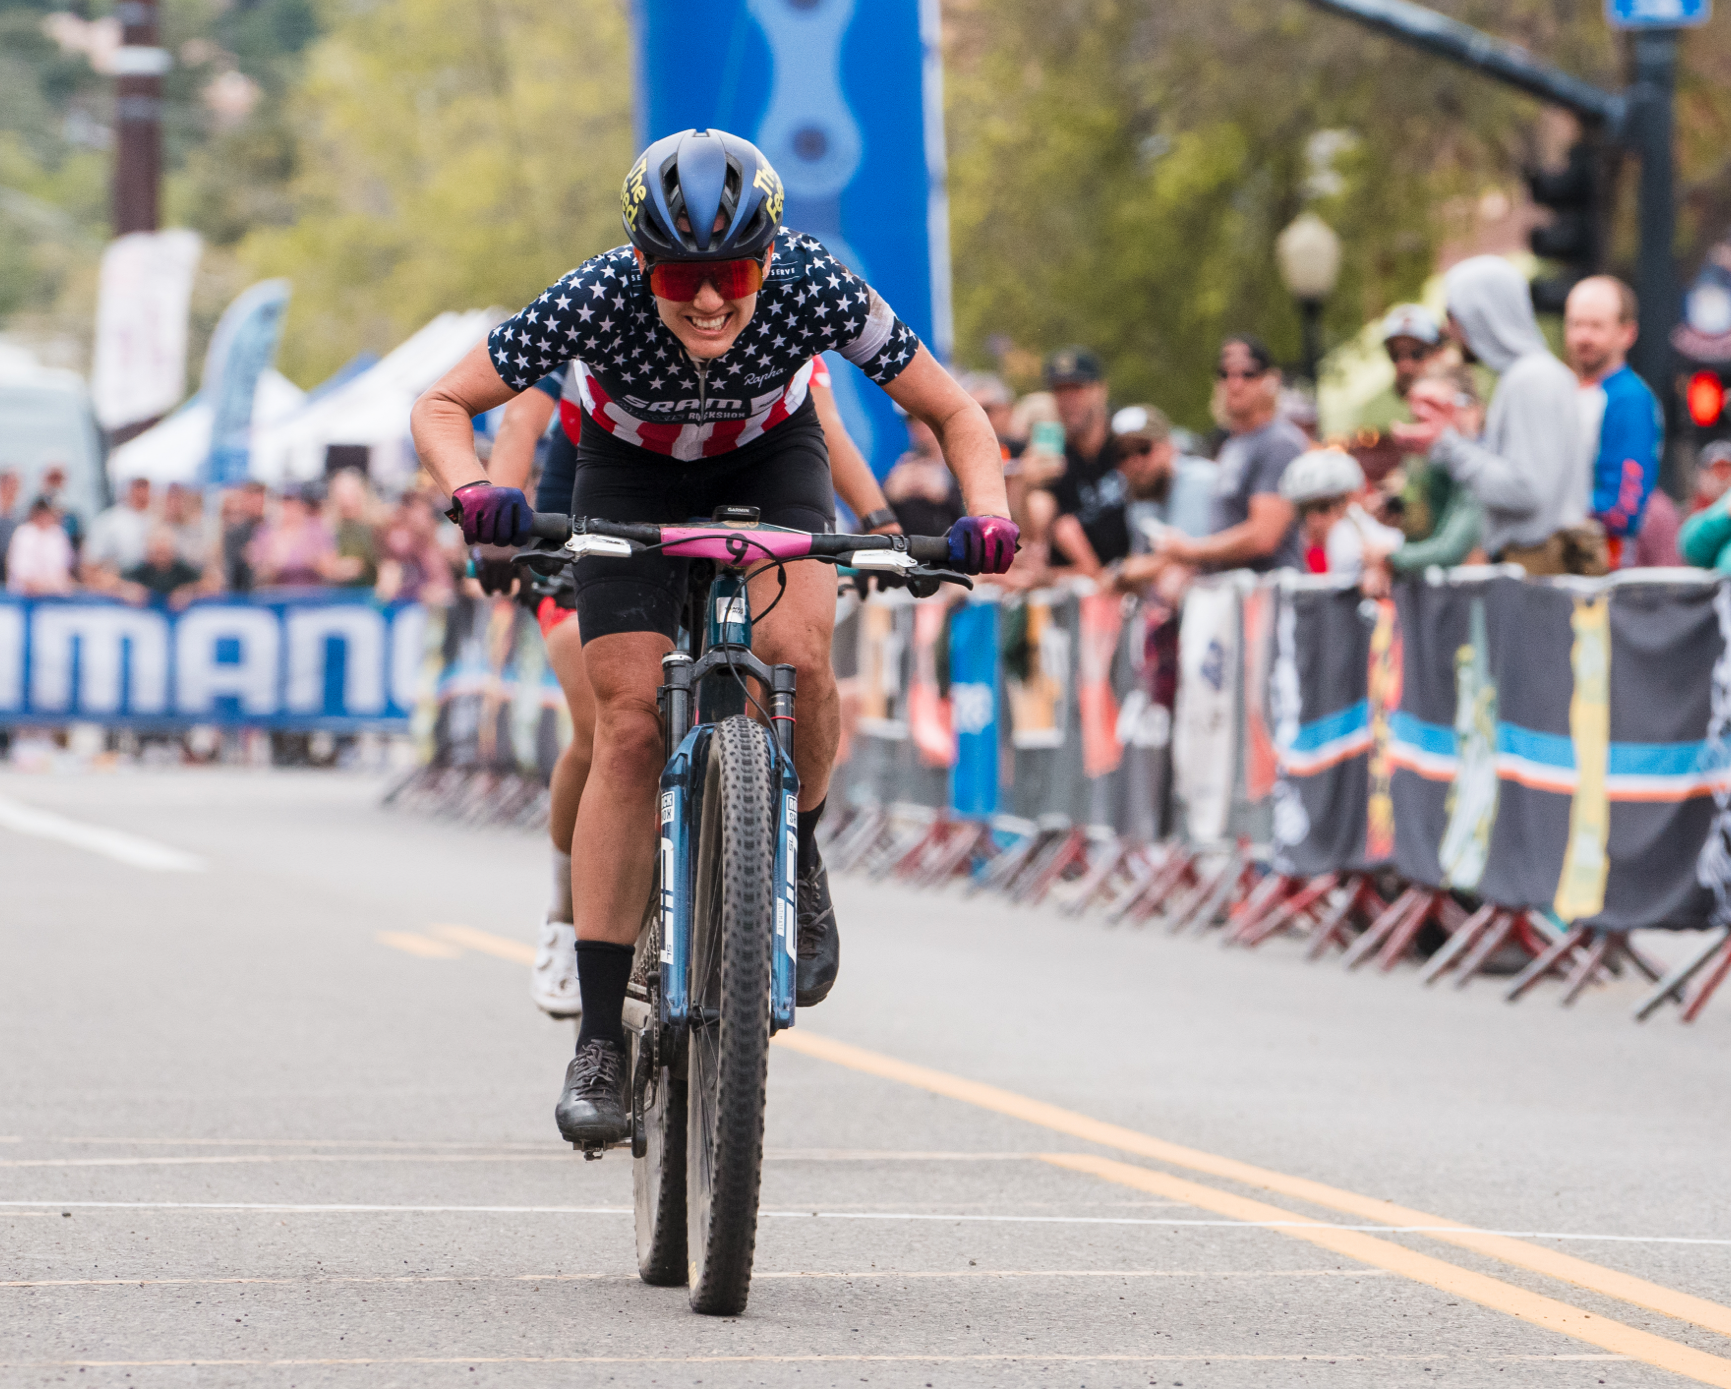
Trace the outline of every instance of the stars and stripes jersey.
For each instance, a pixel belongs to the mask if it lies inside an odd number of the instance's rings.
[[[705,363],[694,362],[661,318],[629,246],[616,248],[581,264],[488,336],[492,364],[506,383],[519,391],[567,365],[560,411],[566,431],[576,439],[583,416],[620,440],[687,462],[740,448],[790,416],[807,401],[816,353],[835,349],[882,386],[894,380],[913,359],[921,343],[881,297],[809,236],[783,228],[776,235],[774,257],[751,319],[725,354]]]

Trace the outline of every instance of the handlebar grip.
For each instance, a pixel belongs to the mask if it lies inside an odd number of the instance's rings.
[[[533,516],[532,533],[535,538],[562,544],[569,540],[572,533],[571,518],[567,515],[559,513],[537,513]]]
[[[946,537],[919,536],[909,536],[908,541],[908,552],[917,561],[923,564],[947,564],[950,557],[949,544]]]

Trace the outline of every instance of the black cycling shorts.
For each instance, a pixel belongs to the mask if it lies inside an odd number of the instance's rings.
[[[624,523],[675,523],[710,519],[718,506],[757,506],[763,523],[816,532],[834,529],[834,496],[825,437],[810,398],[795,414],[738,450],[687,463],[622,442],[585,418],[577,453],[572,515]],[[645,631],[674,638],[684,615],[690,561],[657,552],[628,558],[584,558],[574,566],[578,618],[585,643],[610,634]]]

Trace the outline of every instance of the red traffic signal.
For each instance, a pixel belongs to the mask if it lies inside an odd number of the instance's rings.
[[[1692,375],[1687,385],[1686,398],[1689,415],[1695,425],[1705,428],[1718,423],[1724,411],[1726,400],[1726,388],[1718,375],[1710,371],[1699,371]]]

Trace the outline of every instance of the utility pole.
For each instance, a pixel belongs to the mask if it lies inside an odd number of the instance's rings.
[[[1630,134],[1640,156],[1639,236],[1640,244],[1636,288],[1640,303],[1639,336],[1631,355],[1632,364],[1670,409],[1675,397],[1670,387],[1675,365],[1670,335],[1680,316],[1675,260],[1675,216],[1673,158],[1675,82],[1680,32],[1674,28],[1637,31],[1633,37],[1635,82],[1630,92]]]
[[[169,54],[158,45],[158,11],[156,0],[121,0],[116,8],[122,27],[122,44],[115,54],[113,71],[116,77],[116,150],[113,174],[113,219],[115,236],[158,229],[161,164],[161,106],[162,76],[170,64]]]

